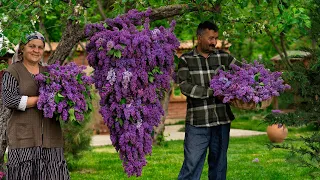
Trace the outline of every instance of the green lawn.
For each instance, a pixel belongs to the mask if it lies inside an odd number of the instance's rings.
[[[266,145],[270,142],[269,141],[266,135],[258,136],[242,138],[231,138],[228,154],[228,179],[235,179],[247,180],[257,179],[269,180],[279,179],[290,180],[313,179],[308,174],[309,169],[305,167],[302,167],[295,163],[288,162],[286,159],[290,153],[286,150],[278,149],[269,150]],[[102,180],[103,179],[117,180],[124,179],[128,179],[124,172],[120,161],[118,155],[112,146],[106,146],[102,147],[95,147],[90,151],[84,152],[83,157],[74,166],[74,168],[71,172],[71,177],[73,180],[92,179]],[[137,179],[150,180],[165,180],[176,179],[180,169],[183,159],[183,141],[168,141],[165,146],[154,146],[152,156],[147,157],[148,163],[146,167],[144,167],[142,175],[143,176]],[[201,179],[207,179],[207,165],[205,165]],[[259,162],[252,162],[254,158],[259,158]],[[136,179],[133,177],[129,179]]]
[[[315,179],[308,175],[310,169],[302,166],[295,162],[289,159],[290,151],[282,149],[277,149],[269,150],[267,145],[270,143],[266,135],[259,136],[231,138],[228,153],[228,172],[227,176],[228,180],[254,180],[258,179],[265,180],[296,180]],[[89,151],[83,152],[83,158],[73,164],[71,172],[71,176],[72,180],[93,179],[101,180],[99,179],[115,180],[128,179],[126,175],[123,170],[121,162],[118,155],[112,146],[106,146],[102,147],[96,147]],[[144,180],[176,180],[183,161],[183,141],[179,141],[170,141],[165,143],[165,146],[157,146],[153,147],[153,154],[147,157],[148,164],[143,170],[142,176],[137,179]],[[266,131],[267,125],[263,123],[262,119],[266,113],[265,111],[256,112],[240,111],[235,111],[236,119],[232,124],[232,128],[262,131]],[[291,128],[290,126],[288,137],[285,142],[291,143],[297,146],[304,146],[303,142],[296,141],[292,141],[304,135],[309,135],[313,132],[309,127]],[[206,162],[201,179],[206,180],[208,172]],[[252,162],[255,158],[259,158],[259,162]],[[181,121],[176,124],[182,124],[185,122]],[[130,179],[136,179],[136,177],[131,177]]]

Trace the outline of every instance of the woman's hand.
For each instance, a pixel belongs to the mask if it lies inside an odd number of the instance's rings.
[[[37,104],[39,97],[37,96],[30,96],[32,97],[28,97],[27,102],[27,108],[35,107]]]

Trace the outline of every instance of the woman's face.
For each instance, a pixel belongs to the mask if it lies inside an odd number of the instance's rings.
[[[43,41],[38,39],[35,39],[30,41],[24,46],[23,51],[23,60],[33,63],[39,63],[42,58],[44,51],[44,45]]]

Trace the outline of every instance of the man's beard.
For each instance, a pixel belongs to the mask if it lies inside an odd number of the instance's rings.
[[[211,53],[212,52],[216,49],[215,46],[216,45],[209,45],[208,48],[204,48],[203,51],[207,53]]]

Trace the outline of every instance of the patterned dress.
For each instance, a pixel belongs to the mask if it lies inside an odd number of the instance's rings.
[[[6,178],[8,180],[70,180],[69,174],[63,152],[63,148],[55,148],[33,147],[25,148],[9,149],[8,154],[8,158]],[[3,100],[4,104],[8,107],[14,108],[18,108],[22,97],[19,93],[19,88],[18,81],[9,73],[5,73],[2,80],[2,92]]]

